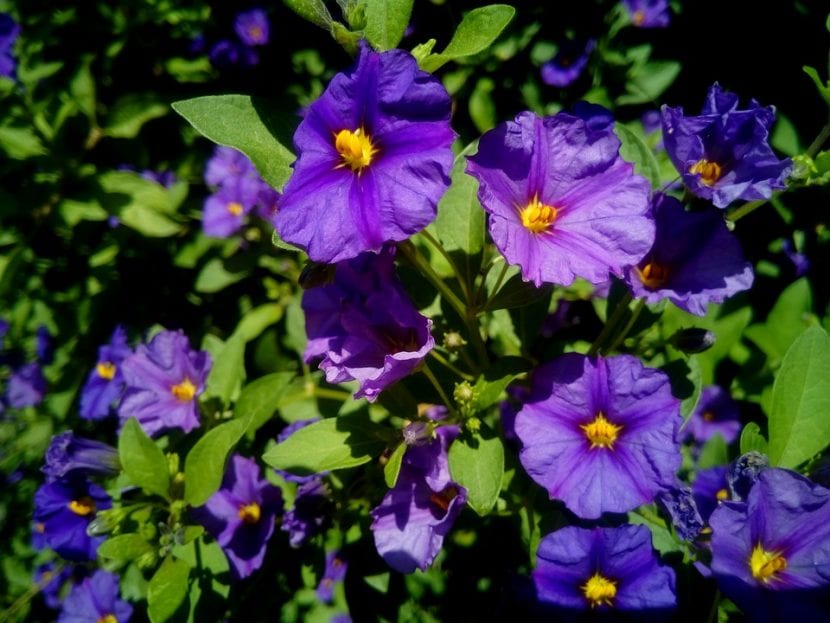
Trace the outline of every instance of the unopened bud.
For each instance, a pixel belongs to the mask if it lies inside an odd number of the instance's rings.
[[[455,385],[454,394],[455,401],[460,405],[468,405],[475,399],[475,391],[471,384],[465,381]]]
[[[472,433],[478,433],[481,427],[481,420],[476,417],[471,417],[464,421],[464,427]]]
[[[461,334],[455,331],[449,331],[444,336],[443,343],[445,348],[450,351],[455,351],[463,347],[467,342],[462,338]]]
[[[669,343],[677,349],[683,352],[692,354],[704,352],[714,345],[716,338],[715,334],[711,331],[701,328],[695,328],[680,329],[670,338]]]

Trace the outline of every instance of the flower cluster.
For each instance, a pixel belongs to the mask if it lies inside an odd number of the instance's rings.
[[[202,222],[204,232],[209,236],[226,238],[239,232],[251,212],[267,219],[273,212],[280,194],[262,180],[251,161],[242,153],[230,147],[217,146],[212,157],[207,163],[204,176],[206,184],[217,189],[205,201]]]
[[[222,39],[215,43],[210,50],[209,56],[212,64],[220,69],[224,69],[236,66],[253,66],[259,64],[259,55],[256,49],[268,44],[270,36],[270,25],[266,12],[259,8],[252,8],[236,15],[233,26],[236,39]]]

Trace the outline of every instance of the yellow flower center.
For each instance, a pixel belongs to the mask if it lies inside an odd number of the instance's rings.
[[[194,398],[196,391],[196,386],[191,382],[189,378],[185,378],[182,382],[171,387],[171,392],[179,401],[186,402],[191,400]]]
[[[520,210],[520,214],[523,226],[533,233],[540,233],[548,230],[553,224],[557,215],[557,208],[541,203],[537,195],[535,195],[526,206]]]
[[[74,513],[80,516],[87,516],[95,512],[96,508],[94,500],[87,496],[85,496],[75,500],[71,500],[67,507]]]
[[[260,521],[261,515],[261,508],[259,504],[253,501],[252,503],[241,506],[238,512],[238,516],[245,524],[254,524]]]
[[[641,281],[646,288],[653,290],[663,286],[668,279],[669,273],[668,269],[664,266],[653,262],[649,262],[642,267],[637,269],[638,274]]]
[[[117,618],[112,614],[107,614],[103,616],[102,616],[98,619],[96,623],[119,623]]]
[[[715,496],[718,501],[725,501],[729,499],[729,491],[724,488],[717,491]]]
[[[701,159],[692,165],[689,169],[689,173],[700,175],[700,180],[704,185],[713,186],[720,178],[722,174],[722,168],[718,163],[709,161],[705,159]]]
[[[645,19],[645,12],[642,10],[638,10],[633,13],[632,20],[635,26],[640,26],[644,23]]]
[[[363,128],[359,128],[354,131],[344,129],[337,133],[335,140],[335,146],[341,157],[342,162],[338,167],[348,166],[355,172],[360,172],[371,164],[373,157],[377,154],[378,150],[373,144],[370,137]]]
[[[591,423],[579,426],[585,433],[587,438],[591,443],[591,448],[595,448],[599,447],[613,449],[613,445],[623,427],[612,423],[606,419],[603,413],[599,412]]]
[[[234,216],[240,216],[243,211],[243,206],[238,202],[229,202],[226,207],[227,211]]]
[[[250,37],[255,41],[259,40],[262,36],[263,32],[261,28],[257,26],[250,27],[248,32]]]
[[[605,577],[598,572],[592,575],[585,584],[580,587],[585,597],[593,608],[603,604],[609,606],[613,605],[612,601],[616,595],[617,589],[616,582]]]
[[[117,368],[112,362],[104,361],[100,362],[96,365],[96,371],[99,377],[108,380],[112,380],[116,374]]]
[[[787,569],[787,559],[779,552],[771,552],[764,549],[762,545],[758,543],[753,550],[749,559],[749,564],[753,577],[761,583],[766,584],[777,579],[777,574]]]

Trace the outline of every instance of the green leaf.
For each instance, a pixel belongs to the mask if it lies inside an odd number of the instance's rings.
[[[492,93],[495,88],[495,82],[486,76],[478,80],[469,98],[468,104],[470,117],[474,123],[478,131],[482,133],[486,132],[493,128],[498,121],[496,108]]]
[[[641,136],[630,128],[620,123],[615,123],[615,130],[621,141],[620,155],[626,160],[635,164],[635,172],[649,180],[653,188],[658,188],[660,184],[660,168],[654,153]]]
[[[97,557],[104,562],[111,561],[116,568],[128,562],[136,559],[148,552],[153,551],[154,546],[141,535],[136,533],[128,533],[111,537],[104,541],[98,548],[97,553]]]
[[[788,156],[796,156],[804,151],[801,145],[797,129],[794,124],[789,118],[778,112],[777,117],[770,140],[771,145]]]
[[[278,322],[284,316],[284,305],[281,303],[268,303],[259,306],[245,313],[245,314],[235,329],[235,333],[239,333],[246,341],[250,341],[260,336],[266,328]]]
[[[194,286],[194,291],[202,293],[216,293],[233,284],[243,279],[247,276],[247,272],[243,271],[236,272],[232,272],[227,269],[222,259],[214,257],[210,259],[201,269],[196,279]]]
[[[386,484],[389,488],[393,488],[397,481],[407,447],[406,443],[401,442],[398,445],[389,457],[388,461],[384,466],[384,476]]]
[[[486,311],[492,311],[502,309],[508,309],[528,305],[550,294],[552,286],[546,285],[537,288],[534,284],[523,280],[520,274],[516,274],[510,278],[490,300],[486,306]]]
[[[698,460],[698,465],[699,469],[703,469],[728,464],[728,448],[726,442],[721,434],[717,433],[706,442],[702,448]]]
[[[228,455],[244,434],[250,421],[250,419],[236,419],[223,423],[207,432],[193,447],[187,455],[185,467],[185,501],[194,506],[201,506],[219,489],[225,469],[225,465]]]
[[[740,439],[740,449],[741,455],[751,451],[756,451],[766,455],[768,451],[768,445],[767,441],[763,436],[759,425],[754,422],[750,422],[743,429]]]
[[[23,160],[29,158],[46,154],[47,150],[42,143],[40,139],[31,127],[17,127],[5,126],[0,128],[0,147],[10,159]]]
[[[421,64],[421,68],[432,73],[449,61],[476,54],[488,48],[498,37],[515,15],[515,10],[512,6],[501,4],[494,4],[475,9],[465,14],[448,45],[442,53],[428,55]]]
[[[475,144],[471,144],[456,157],[452,172],[451,185],[438,203],[438,212],[434,227],[438,238],[444,248],[452,257],[468,284],[472,284],[480,268],[485,238],[485,213],[477,198],[478,182],[464,172],[466,164],[466,155],[475,148]]]
[[[273,467],[299,475],[307,475],[331,470],[348,468],[367,463],[375,456],[381,453],[387,444],[388,433],[386,428],[372,422],[366,415],[356,414],[321,420],[297,431],[287,439],[268,450],[263,457],[264,461]]]
[[[813,81],[820,95],[830,107],[830,80],[826,84],[821,80],[816,69],[809,66],[804,66],[803,70]]]
[[[283,0],[287,6],[300,16],[314,24],[328,31],[331,27],[333,21],[331,16],[323,1],[324,0]]]
[[[183,561],[170,556],[165,560],[150,580],[147,593],[148,613],[151,623],[163,623],[170,620],[184,602],[188,592],[188,580],[190,569],[189,565]]]
[[[172,105],[173,109],[182,116],[198,131],[207,138],[219,144],[236,148],[250,158],[264,180],[279,191],[291,175],[291,165],[295,159],[294,155],[276,139],[271,129],[272,123],[266,113],[267,107],[259,101],[243,95],[223,95],[202,97],[176,102]]]
[[[501,488],[504,471],[504,449],[501,439],[483,426],[480,437],[465,433],[454,441],[449,450],[449,466],[452,480],[467,489],[468,497],[467,503],[477,513],[482,516],[488,514],[495,504]]]
[[[122,429],[118,442],[119,457],[124,471],[132,483],[150,492],[166,497],[170,486],[170,478],[167,458],[164,453],[145,432],[135,417],[129,417]]]
[[[155,237],[168,237],[179,233],[183,228],[174,218],[184,197],[152,181],[144,179],[136,173],[124,171],[111,171],[98,176],[97,180],[101,193],[98,201],[111,213],[116,214],[122,223],[146,236]]]
[[[530,370],[531,366],[529,362],[523,358],[506,356],[498,358],[495,363],[489,367],[477,381],[474,387],[475,395],[475,406],[477,411],[482,411],[498,402],[507,386],[518,376]]]
[[[638,67],[635,74],[626,85],[628,93],[617,98],[617,104],[624,105],[654,103],[673,82],[679,74],[681,69],[681,63],[674,61],[650,61]]]
[[[366,16],[365,36],[373,46],[380,51],[389,50],[395,48],[403,37],[409,22],[414,0],[366,0],[365,6]]]
[[[797,336],[804,331],[810,322],[813,304],[812,292],[807,278],[801,278],[787,287],[776,302],[764,323],[752,325],[745,331],[745,335],[759,346],[770,359],[773,366],[777,365]]]
[[[103,129],[105,135],[116,138],[132,138],[138,135],[143,125],[150,120],[164,116],[169,113],[169,106],[159,101],[157,95],[150,93],[128,94],[118,99],[110,111],[106,125]]]
[[[237,389],[245,379],[244,359],[246,342],[245,337],[242,333],[235,332],[226,342],[215,358],[206,382],[205,394],[209,397],[216,397],[225,405],[229,404],[231,398]]]
[[[772,464],[783,467],[794,468],[824,449],[830,442],[830,367],[830,338],[824,329],[815,324],[798,337],[787,352],[774,382],[771,413],[769,419],[769,454]]]
[[[292,372],[278,372],[261,377],[251,382],[243,388],[237,401],[234,411],[237,419],[246,419],[250,421],[249,430],[256,430],[267,422],[279,406],[279,402],[286,392],[296,375]]]
[[[72,79],[69,86],[69,90],[75,104],[80,111],[91,120],[95,120],[96,95],[95,86],[95,82],[90,69],[94,57],[88,55],[83,57],[78,70]]]

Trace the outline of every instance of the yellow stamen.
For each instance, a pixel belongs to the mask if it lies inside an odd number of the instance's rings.
[[[226,207],[227,211],[234,216],[240,216],[243,212],[243,207],[240,203],[236,202],[229,202]]]
[[[632,20],[635,26],[640,26],[644,23],[645,19],[645,12],[641,10],[638,10],[633,13]]]
[[[261,515],[261,508],[259,504],[255,502],[239,507],[238,516],[245,524],[254,524],[260,521]]]
[[[95,512],[96,508],[94,500],[87,496],[85,496],[75,500],[71,500],[67,507],[74,513],[80,516],[87,516]]]
[[[371,138],[361,127],[353,132],[347,129],[344,129],[337,133],[335,139],[335,146],[342,159],[342,163],[338,167],[348,166],[355,172],[360,172],[371,164],[373,157],[377,154],[378,150],[373,144]]]
[[[119,623],[117,618],[112,614],[106,614],[98,619],[96,623]]]
[[[775,577],[787,568],[787,559],[779,552],[771,552],[764,549],[762,545],[758,543],[753,550],[748,561],[753,577],[760,582],[766,584],[779,578]]]
[[[656,289],[664,285],[668,278],[669,272],[665,266],[650,261],[641,268],[637,268],[638,276],[645,287],[652,290]]]
[[[45,524],[41,522],[37,522],[34,526],[34,529],[37,533],[42,534],[45,532]]]
[[[263,33],[261,28],[257,26],[253,26],[249,28],[249,35],[252,40],[257,41],[261,38]]]
[[[615,598],[617,590],[615,581],[604,577],[598,571],[594,575],[589,578],[585,584],[580,587],[585,597],[593,608],[603,604],[609,606],[613,605],[612,600]]]
[[[553,224],[557,215],[557,208],[544,204],[539,200],[538,195],[535,195],[526,206],[520,210],[520,214],[523,226],[533,233],[540,233],[548,230]]]
[[[182,382],[171,387],[171,392],[179,401],[186,402],[191,400],[194,398],[196,391],[196,386],[191,382],[189,378],[185,378]]]
[[[715,416],[712,412],[707,410],[703,413],[702,417],[704,421],[711,422],[715,420]]]
[[[704,185],[713,186],[720,178],[722,174],[722,168],[718,163],[709,161],[705,159],[701,159],[692,165],[689,169],[689,173],[693,174],[697,174],[700,176],[700,180]]]
[[[591,449],[599,447],[613,449],[613,445],[623,427],[612,423],[606,419],[603,413],[599,412],[591,423],[579,426],[585,433],[587,438],[591,443]]]
[[[718,501],[725,501],[729,499],[729,491],[724,488],[717,491],[715,496]]]
[[[104,361],[100,362],[96,365],[96,371],[99,377],[108,380],[112,380],[116,374],[117,368],[112,362]]]

